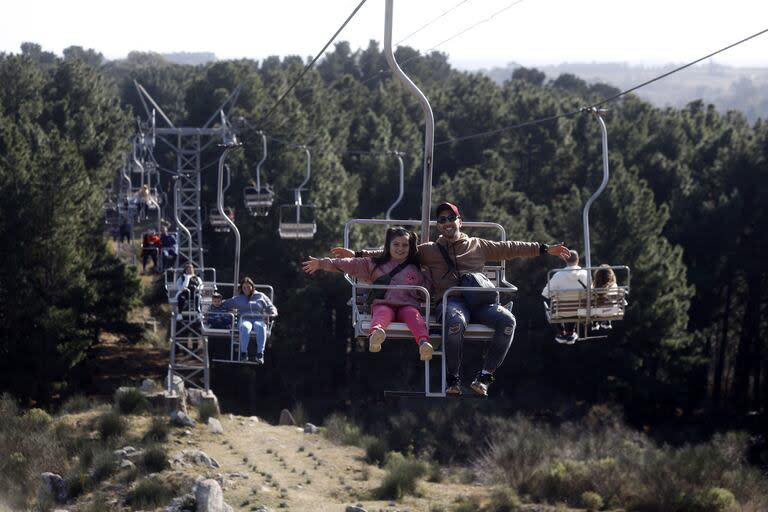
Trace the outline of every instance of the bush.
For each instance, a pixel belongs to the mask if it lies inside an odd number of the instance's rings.
[[[170,432],[170,425],[167,419],[163,417],[157,417],[157,416],[152,419],[149,429],[143,436],[143,440],[149,442],[165,442],[167,439]]]
[[[219,412],[217,406],[211,401],[206,400],[200,403],[197,409],[198,415],[199,420],[203,423],[207,423],[208,419],[212,417],[219,417]]]
[[[303,425],[309,421],[305,408],[301,402],[296,402],[291,410],[290,409],[291,414],[295,421],[297,425]]]
[[[400,499],[407,494],[416,495],[418,479],[424,476],[427,472],[428,468],[426,463],[413,458],[407,458],[398,452],[390,452],[386,458],[385,469],[387,473],[381,485],[375,492],[376,496],[380,499]]]
[[[146,479],[139,482],[126,496],[126,503],[134,509],[154,508],[170,501],[173,497],[173,493],[171,489],[163,483],[153,479]]]
[[[118,412],[111,411],[99,417],[98,422],[98,429],[101,439],[105,441],[121,437],[127,431],[127,422]]]
[[[141,461],[141,465],[144,470],[149,473],[158,473],[170,467],[166,450],[156,445],[145,450]]]
[[[3,394],[0,398],[0,474],[0,494],[12,510],[28,509],[30,504],[40,485],[40,473],[47,471],[55,472],[60,474],[64,473],[67,458],[65,449],[57,442],[57,438],[52,429],[53,423],[49,415],[40,409],[33,409],[21,415],[15,400],[9,395]]]
[[[72,414],[89,410],[93,405],[90,399],[81,394],[77,394],[70,397],[62,403],[60,410],[60,413],[65,414]]]
[[[739,509],[737,501],[732,492],[727,489],[716,487],[712,487],[696,494],[693,499],[693,505],[691,508],[692,512],[732,512]]]
[[[30,432],[38,432],[46,429],[51,425],[53,421],[50,415],[44,410],[37,408],[33,408],[29,410],[22,416],[22,420],[26,428],[28,428]]]
[[[117,471],[117,466],[114,455],[111,450],[105,450],[97,453],[93,459],[93,465],[90,474],[91,479],[94,484],[96,484],[112,476]]]
[[[370,436],[364,436],[362,442],[365,449],[365,461],[370,464],[381,465],[385,460],[389,447],[386,438]]]
[[[587,491],[582,493],[580,501],[582,506],[590,512],[598,511],[603,508],[604,504],[603,498],[598,494],[591,491]]]
[[[361,446],[363,438],[363,434],[360,427],[349,421],[345,416],[338,414],[332,414],[325,422],[325,430],[324,434],[328,439],[337,444]]]
[[[65,479],[67,486],[68,493],[70,498],[76,498],[86,492],[90,489],[90,479],[87,473],[80,471],[76,471],[69,474]]]
[[[115,400],[115,404],[118,411],[123,414],[141,414],[149,409],[149,403],[145,396],[137,388],[130,388],[126,390],[120,390],[116,393]]]

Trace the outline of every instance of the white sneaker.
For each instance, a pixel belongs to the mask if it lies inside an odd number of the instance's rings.
[[[569,334],[560,334],[555,337],[556,341],[561,344],[566,344],[570,345],[575,343],[578,339],[578,334],[574,333]]]
[[[432,359],[433,353],[434,348],[430,342],[426,340],[422,340],[419,345],[419,353],[421,361],[428,361]]]
[[[386,332],[381,327],[377,327],[370,333],[369,338],[369,352],[376,353],[381,351],[381,344],[385,341],[386,337]]]

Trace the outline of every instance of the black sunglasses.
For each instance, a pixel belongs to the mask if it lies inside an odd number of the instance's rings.
[[[443,224],[449,222],[453,222],[457,220],[457,216],[455,215],[449,215],[447,216],[438,216],[437,219],[437,223],[439,224]]]

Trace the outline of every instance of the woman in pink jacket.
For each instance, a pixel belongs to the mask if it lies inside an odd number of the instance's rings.
[[[317,259],[312,257],[303,263],[303,271],[313,275],[317,270],[346,273],[368,283],[373,283],[384,275],[391,274],[390,285],[415,285],[431,289],[431,284],[415,263],[416,245],[416,235],[403,227],[392,227],[387,230],[383,255],[379,257],[351,258],[325,258]],[[419,346],[420,360],[431,360],[433,348],[429,341],[428,329],[424,318],[420,311],[420,303],[424,300],[416,289],[387,289],[384,297],[373,300],[371,326],[369,333],[369,352],[379,352],[386,337],[386,327],[394,320],[406,323]]]

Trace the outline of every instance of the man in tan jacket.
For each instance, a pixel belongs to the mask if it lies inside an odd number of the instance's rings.
[[[506,241],[493,241],[468,236],[461,232],[461,218],[458,207],[451,203],[442,203],[436,209],[438,241],[419,244],[417,252],[418,263],[427,269],[434,284],[433,302],[438,316],[442,315],[442,307],[437,306],[442,300],[445,289],[459,285],[461,275],[472,272],[481,272],[487,261],[498,261],[524,257],[535,257],[546,254],[566,259],[571,252],[562,244],[550,245],[534,242]],[[495,333],[485,356],[482,370],[477,373],[470,387],[477,394],[487,396],[489,386],[493,381],[493,373],[502,363],[511,345],[516,324],[514,316],[508,309],[496,303],[469,305],[461,294],[454,294],[447,299],[445,352],[447,371],[447,394],[454,395],[461,394],[459,373],[460,369],[465,329],[470,320],[494,328]],[[368,251],[354,252],[338,247],[331,250],[336,257],[364,257],[376,254]]]

